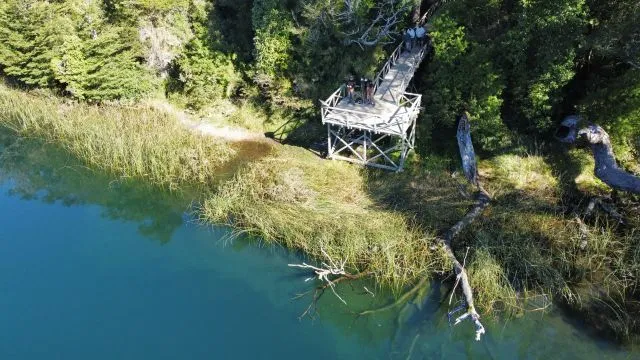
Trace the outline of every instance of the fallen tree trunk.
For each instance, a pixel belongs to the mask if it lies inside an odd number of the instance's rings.
[[[490,203],[491,199],[490,195],[483,189],[478,179],[476,162],[474,149],[471,140],[469,119],[467,113],[464,113],[459,120],[457,135],[458,143],[464,172],[467,179],[478,188],[475,204],[467,214],[453,226],[439,240],[452,262],[457,279],[453,291],[454,293],[458,284],[460,284],[465,302],[465,304],[449,312],[449,317],[466,307],[466,312],[456,318],[454,326],[466,319],[472,320],[476,327],[476,335],[475,339],[479,341],[485,330],[480,320],[480,317],[474,306],[473,295],[473,291],[470,285],[468,276],[463,264],[456,258],[452,248],[452,242],[457,235],[477,218]]]
[[[633,193],[640,194],[640,177],[631,174],[619,168],[617,164],[609,136],[605,130],[597,125],[590,125],[578,131],[579,118],[575,116],[569,116],[562,122],[561,127],[566,135],[558,138],[561,142],[574,143],[579,139],[583,139],[590,145],[595,162],[595,167],[594,172],[596,177],[614,189]]]

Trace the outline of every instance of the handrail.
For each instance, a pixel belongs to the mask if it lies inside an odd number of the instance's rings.
[[[430,17],[434,14],[441,5],[447,1],[448,0],[440,0],[436,2],[430,7],[430,8],[425,11],[424,15],[420,18],[419,23],[421,26],[425,24]]]
[[[356,110],[346,109],[334,107],[329,106],[324,109],[327,110],[333,110],[339,112],[354,113],[352,114],[364,115],[370,117],[374,117],[378,118],[383,119],[383,117],[377,114],[367,113],[369,112],[364,112]]]
[[[331,106],[332,106],[336,105],[339,101],[341,97],[342,86],[341,86],[329,96],[325,102]],[[337,99],[337,101],[332,101],[335,99]]]
[[[416,68],[420,64],[423,59],[426,52],[427,46],[428,48],[428,43],[427,43],[422,46],[422,47],[419,52],[417,57],[414,58],[412,64],[411,63],[411,68]],[[392,97],[396,100],[396,104],[399,104],[401,94],[406,92],[404,92],[405,88],[406,77],[403,77],[402,81],[400,85],[397,89],[396,96]]]
[[[325,106],[324,110],[341,113],[350,113],[364,116],[369,117],[377,118],[381,120],[385,120],[385,118],[391,120],[397,117],[397,114],[402,106],[398,106],[395,111],[392,115],[388,117],[384,117],[380,115],[362,111],[340,108],[332,106]],[[410,112],[416,108],[421,101],[416,101],[422,98],[422,94],[404,93],[402,94],[405,98],[411,105],[408,112]],[[410,95],[414,98],[410,99],[403,95]]]
[[[402,48],[404,44],[404,39],[394,50],[390,56],[376,76],[374,80],[374,89],[373,93],[375,94],[377,92],[379,84],[384,78],[388,73],[393,65],[392,64],[396,62],[400,55]]]

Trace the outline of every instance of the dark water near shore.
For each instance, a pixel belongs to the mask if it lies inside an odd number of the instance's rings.
[[[450,329],[440,304],[445,294],[437,282],[425,291],[422,302],[369,316],[356,317],[353,311],[389,304],[391,297],[367,283],[342,284],[338,290],[349,304],[344,306],[329,292],[321,300],[315,320],[297,318],[311,302],[310,295],[293,301],[294,295],[309,290],[313,283],[304,281],[307,275],[286,265],[303,261],[298,255],[247,238],[230,239],[230,228],[197,226],[189,216],[189,196],[168,194],[128,182],[116,181],[83,167],[62,152],[49,146],[3,139],[0,160],[0,359],[291,359],[575,359],[639,359],[640,355],[586,334],[580,322],[566,318],[558,312],[532,313],[522,318],[487,322],[487,334],[480,343],[473,340],[473,327],[468,323]],[[364,286],[375,291],[375,298],[365,292]]]

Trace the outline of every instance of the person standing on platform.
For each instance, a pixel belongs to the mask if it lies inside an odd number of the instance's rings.
[[[363,99],[363,104],[368,104],[368,99],[367,95],[368,95],[366,91],[368,80],[367,78],[361,78],[360,83],[360,88]]]
[[[426,31],[423,26],[418,26],[418,24],[416,24],[415,31],[415,33],[418,45],[420,48],[425,45],[424,44],[425,37]]]
[[[368,102],[369,105],[375,106],[374,97],[374,83],[371,81],[370,80],[367,84],[366,91]]]
[[[409,34],[409,30],[407,28],[407,30],[403,32],[403,38],[405,51],[409,52],[412,50],[410,49],[411,43],[411,38]]]
[[[346,89],[348,102],[349,104],[353,104],[354,102],[354,98],[353,100],[355,89],[355,81],[353,76],[352,74],[346,84]]]
[[[409,34],[409,50],[412,52],[415,41],[416,34],[414,28],[409,28],[407,31],[408,36]]]

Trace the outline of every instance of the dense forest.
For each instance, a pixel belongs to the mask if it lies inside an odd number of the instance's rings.
[[[586,0],[492,1],[463,0],[441,1],[389,0],[302,1],[292,0],[65,0],[61,1],[9,0],[0,3],[0,71],[8,82],[25,86],[49,88],[74,99],[96,102],[166,96],[193,108],[203,108],[223,98],[277,107],[301,107],[299,100],[324,98],[350,74],[372,75],[400,36],[399,32],[430,6],[439,5],[437,14],[428,21],[435,50],[415,85],[424,95],[425,110],[421,121],[421,138],[428,139],[429,133],[454,124],[456,114],[465,109],[470,112],[483,151],[493,151],[509,146],[517,135],[548,136],[562,117],[573,112],[604,126],[614,138],[623,159],[638,150],[640,129],[640,5],[632,0],[606,2]]]
[[[275,241],[318,258],[348,256],[343,264],[399,291],[432,275],[451,272],[450,260],[439,251],[437,236],[465,215],[471,203],[470,189],[456,180],[459,165],[455,137],[457,119],[469,120],[478,159],[478,174],[488,190],[485,203],[475,211],[478,220],[447,245],[453,258],[469,260],[466,264],[478,307],[488,314],[493,310],[522,311],[521,300],[531,294],[551,294],[573,310],[588,312],[595,327],[625,339],[640,332],[637,316],[640,279],[639,197],[616,192],[593,176],[593,158],[590,153],[557,142],[559,125],[569,115],[579,115],[582,124],[597,123],[611,136],[616,158],[607,152],[619,173],[640,173],[640,4],[635,0],[280,0],[2,0],[0,8],[0,123],[16,133],[59,143],[78,158],[117,177],[143,179],[164,189],[195,189],[205,222],[232,223],[268,241]],[[197,136],[171,116],[154,108],[128,106],[155,101],[203,119],[212,114],[230,123],[265,132],[287,125],[292,144],[308,146],[324,137],[317,104],[353,75],[372,78],[400,41],[404,30],[426,15],[431,48],[408,90],[422,94],[416,153],[404,174],[380,173],[323,160],[300,147],[280,146],[274,142],[228,143]]]

